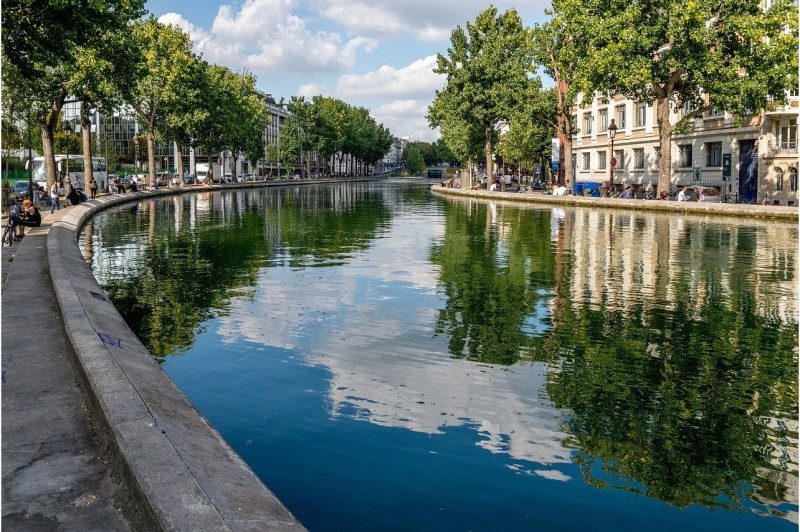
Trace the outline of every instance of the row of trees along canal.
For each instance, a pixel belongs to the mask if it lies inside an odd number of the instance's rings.
[[[61,129],[61,109],[70,96],[79,101],[85,180],[92,178],[90,112],[96,108],[109,115],[120,109],[129,111],[143,127],[146,141],[150,187],[155,183],[155,142],[174,140],[181,150],[186,146],[198,147],[210,155],[229,150],[234,156],[243,155],[253,162],[268,156],[262,136],[271,118],[255,86],[256,78],[248,72],[238,73],[207,62],[192,52],[191,38],[177,27],[161,24],[151,17],[144,19],[144,0],[99,0],[76,11],[71,5],[51,2],[43,10],[32,10],[26,1],[12,0],[3,9],[3,119],[11,124],[24,123],[26,128],[39,130],[49,186],[55,179],[54,138]],[[392,141],[388,130],[374,121],[365,108],[354,108],[338,100],[318,97],[311,102],[293,98],[288,106],[291,113],[283,160],[290,163],[297,157],[308,159],[312,151],[327,160],[339,150],[371,165],[383,156]],[[178,157],[177,172],[183,186],[184,165]]]
[[[282,162],[292,165],[299,161],[307,176],[312,174],[312,154],[316,154],[318,161],[325,161],[325,168],[316,171],[331,173],[331,162],[335,163],[336,171],[350,175],[360,175],[366,172],[368,165],[374,164],[382,158],[391,145],[393,137],[390,131],[382,124],[378,124],[365,107],[355,107],[335,98],[315,96],[309,101],[293,97],[288,104],[290,114],[281,127],[281,147],[278,153],[278,146],[270,146],[267,151],[267,161]]]
[[[503,137],[497,150],[509,160],[521,159],[520,153],[543,153],[541,143],[560,130],[564,138],[565,178],[572,183],[572,136],[579,133],[574,112],[576,104],[589,104],[597,92],[655,104],[662,152],[670,155],[672,133],[685,130],[692,119],[713,108],[730,112],[736,119],[785,103],[787,91],[798,87],[798,8],[789,0],[778,0],[765,10],[751,0],[672,0],[644,4],[622,0],[553,0],[550,21],[527,29],[514,9],[501,14],[492,6],[478,15],[475,21],[453,30],[447,55],[439,54],[435,72],[446,75],[446,83],[429,108],[428,118],[432,127],[440,127],[446,145],[461,161],[475,161],[485,156],[488,175],[492,175],[493,156],[498,142],[498,125],[508,123],[512,138]],[[658,191],[669,190],[671,156],[660,157]],[[696,109],[671,124],[668,111],[681,108],[688,102]],[[542,69],[556,81],[554,90],[543,90],[537,71]]]

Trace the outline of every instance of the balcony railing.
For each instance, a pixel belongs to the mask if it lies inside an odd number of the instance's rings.
[[[798,153],[798,145],[797,141],[783,141],[781,142],[770,142],[768,146],[768,156],[783,155],[793,155]]]

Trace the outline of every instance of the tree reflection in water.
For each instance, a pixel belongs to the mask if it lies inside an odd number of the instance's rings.
[[[696,503],[709,507],[742,508],[750,497],[774,507],[797,499],[797,335],[795,290],[797,230],[790,226],[750,226],[702,224],[664,217],[585,211],[547,211],[478,204],[451,203],[446,210],[446,235],[430,256],[439,267],[447,300],[438,317],[436,331],[448,334],[451,356],[507,365],[526,360],[548,361],[550,368],[547,392],[557,407],[570,409],[563,428],[585,480],[592,485],[642,492],[682,508]],[[541,320],[541,302],[548,304],[548,328],[531,330],[529,323]]]
[[[343,184],[329,187],[294,187],[269,190],[257,195],[243,191],[195,194],[121,208],[93,225],[92,231],[102,234],[104,256],[94,256],[96,273],[104,289],[131,328],[158,359],[178,353],[192,345],[204,322],[213,317],[226,315],[231,297],[245,294],[255,284],[260,268],[279,263],[294,267],[324,265],[340,262],[357,250],[366,248],[388,222],[390,214],[374,184]],[[148,237],[130,241],[143,233]]]

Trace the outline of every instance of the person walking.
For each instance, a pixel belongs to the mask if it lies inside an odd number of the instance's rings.
[[[54,181],[50,189],[51,207],[51,214],[56,210],[60,210],[60,200],[59,202],[60,191],[58,181]]]
[[[92,177],[89,182],[89,186],[90,194],[91,199],[95,199],[97,193],[98,187],[96,180]]]

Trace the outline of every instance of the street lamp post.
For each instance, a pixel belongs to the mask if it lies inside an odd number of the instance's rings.
[[[616,126],[615,121],[612,117],[610,125],[608,127],[608,137],[611,143],[610,171],[610,181],[611,187],[613,190],[614,182],[614,172],[617,161],[616,160],[614,150],[614,141],[617,129],[617,124]]]
[[[71,190],[71,182],[69,174],[69,148],[67,148],[66,152],[66,167],[64,177],[64,186],[65,194],[69,194]],[[67,121],[63,119],[62,124],[62,132],[66,135],[72,132],[72,129]]]
[[[33,176],[32,172],[33,170],[32,151],[31,128],[32,127],[31,120],[31,109],[29,108],[27,116],[27,133],[28,155],[28,173],[28,187],[29,197],[32,202],[34,197],[33,186]]]

